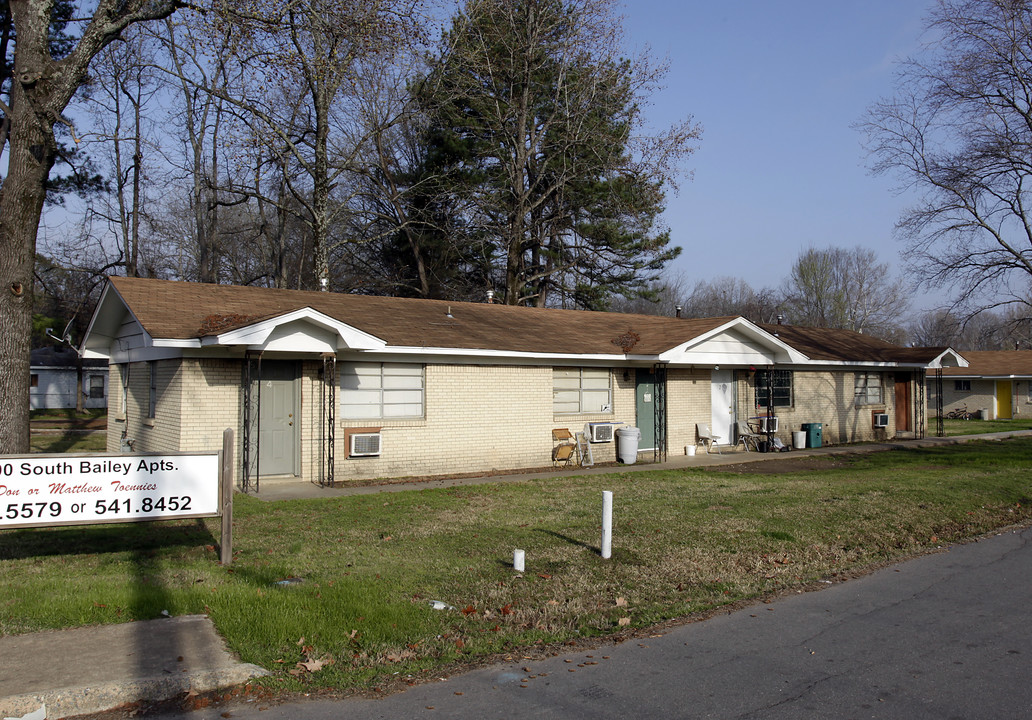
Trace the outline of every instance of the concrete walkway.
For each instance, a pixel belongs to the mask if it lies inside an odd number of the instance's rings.
[[[20,718],[30,714],[34,718],[53,720],[104,711],[142,700],[158,700],[184,696],[191,691],[201,693],[243,684],[253,677],[266,674],[262,668],[240,662],[230,654],[208,618],[201,616],[182,616],[173,618],[0,637],[0,718]]]
[[[51,720],[106,711],[132,702],[171,699],[191,691],[201,693],[235,686],[265,672],[259,667],[238,662],[227,650],[208,619],[199,615],[175,618],[0,637],[0,718],[20,718],[46,708],[46,714],[32,716]],[[622,473],[663,469],[696,468],[815,455],[874,452],[898,448],[924,447],[983,439],[998,439],[1032,435],[1031,430],[981,435],[830,447],[773,454],[734,452],[722,447],[722,453],[672,457],[665,463],[608,466],[523,474],[448,479],[341,488],[325,488],[302,482],[263,482],[258,497],[266,501],[386,492],[589,474]]]

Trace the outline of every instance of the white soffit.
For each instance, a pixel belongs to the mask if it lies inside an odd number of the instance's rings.
[[[124,301],[109,282],[105,287],[84,336],[80,351],[84,358],[108,358],[111,352],[111,345],[121,329],[125,320],[128,310]]]
[[[663,353],[659,357],[660,361],[675,365],[725,364],[730,365],[763,365],[808,362],[807,357],[782,341],[743,318],[738,318]]]
[[[956,351],[949,347],[933,360],[926,365],[927,368],[932,369],[951,367],[969,367],[968,361]]]
[[[202,338],[201,345],[232,346],[244,345],[265,350],[284,350],[308,352],[334,352],[345,349],[358,350],[380,350],[386,347],[385,341],[332,318],[311,308],[307,307],[277,317],[213,336]]]

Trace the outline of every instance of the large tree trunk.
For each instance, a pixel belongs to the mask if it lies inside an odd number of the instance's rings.
[[[0,422],[0,453],[27,453],[29,449],[29,394],[33,273],[37,231],[46,193],[46,184],[57,153],[53,127],[84,78],[90,61],[130,23],[167,16],[181,6],[181,0],[100,0],[76,48],[64,60],[54,61],[48,47],[52,0],[16,0],[9,4],[17,34],[9,107],[3,108],[11,123],[8,148],[8,173],[0,189],[0,395],[6,403]]]
[[[28,122],[18,115],[32,115],[24,111],[25,101],[19,98],[14,101],[8,173],[0,190],[0,396],[6,399],[0,421],[0,453],[27,453],[29,449],[29,421],[30,343],[33,306],[33,275],[35,244],[45,193],[43,189],[54,159],[53,136],[51,131],[49,141],[36,122]]]
[[[18,41],[10,93],[10,124],[8,173],[0,189],[0,394],[5,400],[0,429],[0,453],[27,453],[29,449],[29,404],[31,323],[33,308],[33,274],[36,237],[45,196],[45,185],[56,154],[56,143],[51,122],[44,113],[34,111],[34,93],[39,85],[47,83],[49,78],[40,77],[37,69],[44,64],[49,8],[45,17],[33,12],[18,13]],[[16,7],[22,3],[12,3],[12,12]]]

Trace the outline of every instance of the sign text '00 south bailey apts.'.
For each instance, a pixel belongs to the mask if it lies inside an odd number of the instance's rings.
[[[121,522],[178,517],[214,516],[219,514],[219,456],[215,454],[199,455],[79,456],[67,455],[0,457],[0,528],[19,526],[57,524],[84,524],[94,522]]]

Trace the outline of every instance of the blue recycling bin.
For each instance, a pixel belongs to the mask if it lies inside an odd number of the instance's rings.
[[[806,448],[818,448],[822,447],[822,423],[805,423],[800,426],[806,434]]]

